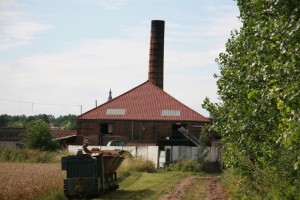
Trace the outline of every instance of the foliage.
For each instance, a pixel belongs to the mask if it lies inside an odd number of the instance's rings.
[[[43,120],[39,119],[39,120],[32,121],[27,124],[27,130],[28,132],[25,145],[30,148],[44,150],[48,151],[49,150],[53,150],[57,149],[59,145],[58,144],[57,142],[52,140],[51,129],[50,131],[49,125],[45,122]]]
[[[137,172],[145,172],[152,173],[156,172],[156,168],[154,163],[151,161],[138,156],[137,157],[127,156],[126,155],[125,159],[122,164],[118,170],[118,172],[125,173],[132,171]]]
[[[208,152],[207,147],[210,146],[209,131],[209,127],[206,125],[205,124],[202,134],[201,133],[199,138],[200,146],[199,144],[198,154],[196,156],[196,161],[200,164],[204,163],[205,161],[206,156],[207,158]]]
[[[77,116],[75,115],[67,115],[65,116],[61,116],[57,117],[54,121],[53,119],[53,123],[57,124],[62,128],[66,130],[76,130],[77,126]]]
[[[25,128],[27,123],[28,123],[35,120],[40,119],[42,120],[48,124],[52,124],[56,126],[60,127],[65,130],[76,130],[77,125],[76,124],[76,119],[77,119],[76,115],[72,115],[60,116],[56,118],[52,115],[40,114],[41,115],[29,116],[22,115],[18,116],[12,116],[4,114],[5,115],[0,115],[0,127],[11,128]]]
[[[238,168],[228,168],[226,171],[225,169],[222,181],[227,187],[227,191],[233,199],[255,199],[259,200],[270,199],[299,199],[300,195],[298,189],[299,182],[292,185],[290,184],[289,180],[281,179],[279,178],[278,174],[274,174],[274,173],[265,168],[264,169],[256,167],[246,159],[244,165],[248,165],[249,169],[253,172],[253,176],[249,177],[242,175],[245,173]],[[283,192],[291,195],[282,196]]]
[[[54,187],[50,187],[46,189],[41,196],[38,197],[39,200],[66,200],[68,199],[64,196],[64,192]]]
[[[203,172],[204,168],[204,167],[206,164],[206,162],[199,163],[198,161],[194,160],[183,160],[185,161],[180,161],[172,163],[166,168],[167,171],[171,171],[186,172],[200,173]]]
[[[0,162],[15,162],[34,163],[58,163],[60,162],[63,155],[67,155],[67,152],[53,152],[36,150],[24,148],[24,149],[3,148],[0,148]]]
[[[253,187],[241,187],[246,189],[251,188],[257,192],[266,195],[271,191],[277,191],[272,198],[294,199],[300,192],[293,193],[295,184],[299,189],[300,161],[300,85],[300,56],[299,52],[300,48],[300,1],[294,0],[272,0],[268,1],[258,0],[236,0],[240,10],[240,18],[243,24],[239,31],[233,31],[226,45],[226,52],[221,53],[217,61],[220,67],[220,75],[215,75],[218,79],[218,94],[223,103],[210,103],[209,98],[205,100],[203,106],[209,111],[214,122],[212,129],[216,130],[223,136],[222,140],[226,147],[225,160],[227,166],[238,169],[242,177],[246,177]],[[267,190],[263,191],[254,186],[255,175],[251,166],[255,166],[255,169],[270,173],[278,180],[273,183],[266,176],[263,183],[270,183]],[[245,157],[248,161],[245,166]],[[286,184],[279,185],[280,181]]]

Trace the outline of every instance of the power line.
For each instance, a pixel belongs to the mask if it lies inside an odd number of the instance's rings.
[[[35,105],[39,105],[54,106],[61,106],[72,107],[77,106],[75,107],[80,107],[81,113],[82,115],[82,105],[78,105],[64,104],[50,103],[34,102],[28,101],[18,100],[14,100],[10,99],[0,98],[0,101],[6,101],[19,103],[19,111],[20,109],[20,103],[25,103],[32,104],[32,111],[34,106]]]

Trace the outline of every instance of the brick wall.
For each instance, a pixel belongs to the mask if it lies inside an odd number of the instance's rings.
[[[114,139],[121,140],[128,142],[136,141],[153,142],[155,143],[158,140],[163,139],[167,137],[171,138],[174,133],[173,126],[179,126],[183,125],[193,134],[198,138],[201,132],[203,124],[199,123],[185,122],[179,122],[157,121],[135,121],[113,120],[77,120],[77,134],[83,138],[89,140],[91,144],[99,145],[102,139],[102,145],[106,145],[107,142]],[[98,134],[101,133],[101,135]]]

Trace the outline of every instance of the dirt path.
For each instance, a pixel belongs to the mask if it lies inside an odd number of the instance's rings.
[[[196,176],[192,176],[185,179],[184,179],[174,188],[167,194],[161,197],[159,200],[178,200],[182,199],[185,195],[190,186],[194,185],[195,180],[202,179],[203,179],[209,182],[206,194],[204,200],[224,200],[229,199],[223,187],[220,183],[219,180],[220,180],[220,176],[202,176],[204,177]]]
[[[224,188],[219,181],[221,177],[219,176],[208,176],[206,177],[201,177],[202,179],[206,179],[210,181],[209,184],[205,199],[206,200],[223,200],[230,199],[226,193]]]
[[[185,193],[190,185],[192,185],[195,180],[199,178],[199,176],[191,176],[191,177],[184,179],[174,188],[167,194],[161,197],[159,200],[179,200]]]

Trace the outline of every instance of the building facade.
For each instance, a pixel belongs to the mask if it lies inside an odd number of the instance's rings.
[[[149,59],[149,63],[148,80],[140,85],[125,93],[113,99],[110,92],[109,101],[77,117],[77,135],[81,140],[88,139],[94,145],[106,145],[109,140],[121,140],[127,142],[127,145],[156,145],[160,146],[173,145],[186,145],[191,146],[195,145],[191,140],[192,137],[199,138],[203,125],[210,122],[209,119],[196,112],[174,98],[163,90],[163,81],[164,75],[163,71],[164,49],[164,21],[158,20],[153,20],[151,26],[150,50]],[[178,130],[182,126],[189,132],[184,134]],[[191,137],[187,137],[189,133]]]

